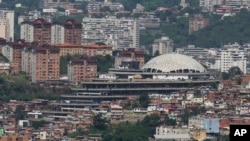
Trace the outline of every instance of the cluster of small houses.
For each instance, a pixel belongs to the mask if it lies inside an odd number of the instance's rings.
[[[93,118],[96,114],[101,113],[103,117],[109,120],[111,125],[126,121],[135,122],[143,119],[146,115],[157,114],[163,119],[167,118],[176,120],[177,126],[162,125],[156,128],[156,133],[153,140],[175,139],[188,140],[203,140],[214,135],[228,135],[229,133],[230,125],[237,124],[249,125],[250,123],[249,112],[250,114],[249,92],[242,86],[236,84],[236,79],[233,80],[220,82],[219,87],[220,90],[212,90],[207,87],[200,87],[195,90],[182,91],[171,93],[167,95],[159,94],[149,94],[150,103],[146,109],[136,108],[132,110],[125,109],[124,106],[127,103],[138,99],[138,96],[128,96],[124,99],[120,99],[90,103],[83,105],[85,107],[78,107],[80,104],[73,100],[65,100],[53,101],[38,99],[28,102],[12,100],[7,103],[2,103],[0,110],[0,116],[1,126],[0,133],[2,134],[0,140],[7,140],[10,138],[15,138],[21,141],[36,140],[73,140],[65,135],[75,132],[79,129],[88,130],[93,123]],[[189,117],[188,124],[185,124],[181,121],[180,116],[183,112],[184,109],[191,109],[195,107],[206,107],[206,112],[199,115]],[[81,136],[77,138],[80,140],[102,140],[100,135],[91,135],[87,136]],[[31,124],[38,121],[45,121],[49,123],[36,129]],[[26,115],[23,119],[17,119],[14,115],[20,114],[19,111],[25,111]],[[249,79],[249,76],[245,76],[241,78],[242,84]],[[76,104],[71,108],[67,106]]]

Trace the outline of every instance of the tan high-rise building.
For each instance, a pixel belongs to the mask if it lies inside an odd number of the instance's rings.
[[[60,76],[59,71],[60,66],[60,62],[59,49],[57,48],[55,48],[49,45],[42,45],[44,46],[40,46],[32,48],[30,55],[30,70],[32,82],[42,81],[51,80],[58,80]]]
[[[90,81],[92,78],[97,76],[97,64],[96,60],[93,60],[86,57],[83,57],[79,59],[73,59],[69,62],[68,67],[68,75],[69,81],[74,82],[72,83],[77,83],[83,81]]]
[[[79,44],[81,44],[81,39],[82,27],[81,23],[78,22],[74,20],[68,20],[64,22],[64,32],[65,30],[64,36],[65,34],[64,39],[64,43]]]
[[[23,39],[28,42],[36,42],[41,45],[44,44],[50,44],[51,42],[51,23],[43,19],[37,19],[33,21],[27,21],[22,23],[21,26],[21,39]]]
[[[11,72],[13,73],[17,73],[21,71],[22,57],[22,48],[23,48],[25,43],[23,42],[25,41],[21,41],[22,40],[12,43],[13,53],[12,55],[13,59],[12,57],[12,62],[11,64],[12,68]]]

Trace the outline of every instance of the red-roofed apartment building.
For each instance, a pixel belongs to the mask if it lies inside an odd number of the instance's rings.
[[[90,81],[92,78],[97,76],[97,64],[96,60],[90,59],[87,57],[82,57],[79,59],[73,59],[69,62],[68,67],[68,78],[70,82],[77,83],[83,81]]]

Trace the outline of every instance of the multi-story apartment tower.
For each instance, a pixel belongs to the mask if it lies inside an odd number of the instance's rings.
[[[63,24],[58,22],[59,23],[56,23],[52,24],[51,31],[51,44],[63,44],[64,42],[65,30]]]
[[[62,23],[55,23],[52,25],[51,32],[51,44],[61,44],[65,43],[70,44],[75,44],[80,45],[81,43],[81,39],[82,27],[81,23],[78,22],[74,20],[70,19],[69,19]]]
[[[35,47],[31,49],[30,58],[30,68],[31,78],[32,82],[44,81],[49,80],[58,80],[60,76],[59,73],[60,60],[59,53],[59,49],[57,48],[52,47],[49,45],[42,45],[44,46]]]
[[[28,42],[36,42],[41,45],[44,44],[50,44],[51,42],[51,23],[45,20],[40,18],[33,21],[26,21],[21,24],[21,39],[23,39]]]
[[[204,18],[201,14],[197,14],[199,15],[196,15],[193,17],[189,19],[189,34],[193,33],[194,31],[198,31],[198,30],[203,28],[207,26],[209,22],[207,18]]]
[[[172,53],[173,51],[173,40],[168,37],[163,37],[160,39],[156,39],[153,44],[152,47],[153,47],[152,49],[152,53],[153,55],[158,54],[163,54]]]
[[[66,20],[64,23],[64,29],[65,33],[63,34],[65,34],[64,39],[64,43],[77,44],[81,44],[81,39],[82,27],[81,23],[78,22],[74,20],[68,19],[70,20]]]
[[[119,19],[114,17],[108,17],[106,18],[83,18],[82,28],[82,43],[88,44],[91,43],[95,43],[100,42],[104,43],[113,47],[113,49],[122,48],[134,48],[139,47],[139,24],[137,20],[133,19],[127,19],[123,18]]]
[[[2,46],[2,54],[6,57],[7,57],[10,62],[12,69],[11,68],[11,73],[17,73],[21,71],[22,57],[22,49],[25,45],[26,44],[23,40],[19,40],[15,42],[8,42],[6,45]]]
[[[31,76],[31,66],[30,68],[31,56],[32,48],[36,47],[36,45],[27,45],[23,47],[22,54],[22,62],[21,69],[24,73],[25,71],[27,75],[30,76]]]
[[[14,41],[14,11],[12,10],[0,10],[0,37],[1,37],[7,40],[8,41]]]
[[[216,57],[215,63],[213,67],[215,69],[217,69],[221,71],[222,72],[226,72],[232,67],[239,67],[244,74],[248,73],[247,72],[247,59],[246,55],[247,55],[243,48],[234,46],[230,46],[232,47],[225,47],[219,50]]]
[[[69,62],[68,67],[68,77],[70,82],[77,83],[83,81],[90,81],[92,78],[97,76],[97,64],[96,60],[93,60],[86,57],[83,57],[79,59],[73,59]]]

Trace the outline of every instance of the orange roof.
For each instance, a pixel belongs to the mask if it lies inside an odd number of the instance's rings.
[[[52,44],[52,46],[57,47],[77,47],[75,46],[81,47],[83,45],[77,44],[64,43],[62,44]]]
[[[75,47],[90,48],[94,48],[92,49],[97,48],[113,48],[111,46],[105,45],[92,44],[84,45],[74,44],[64,43],[62,44],[54,44],[51,46],[58,47]]]

